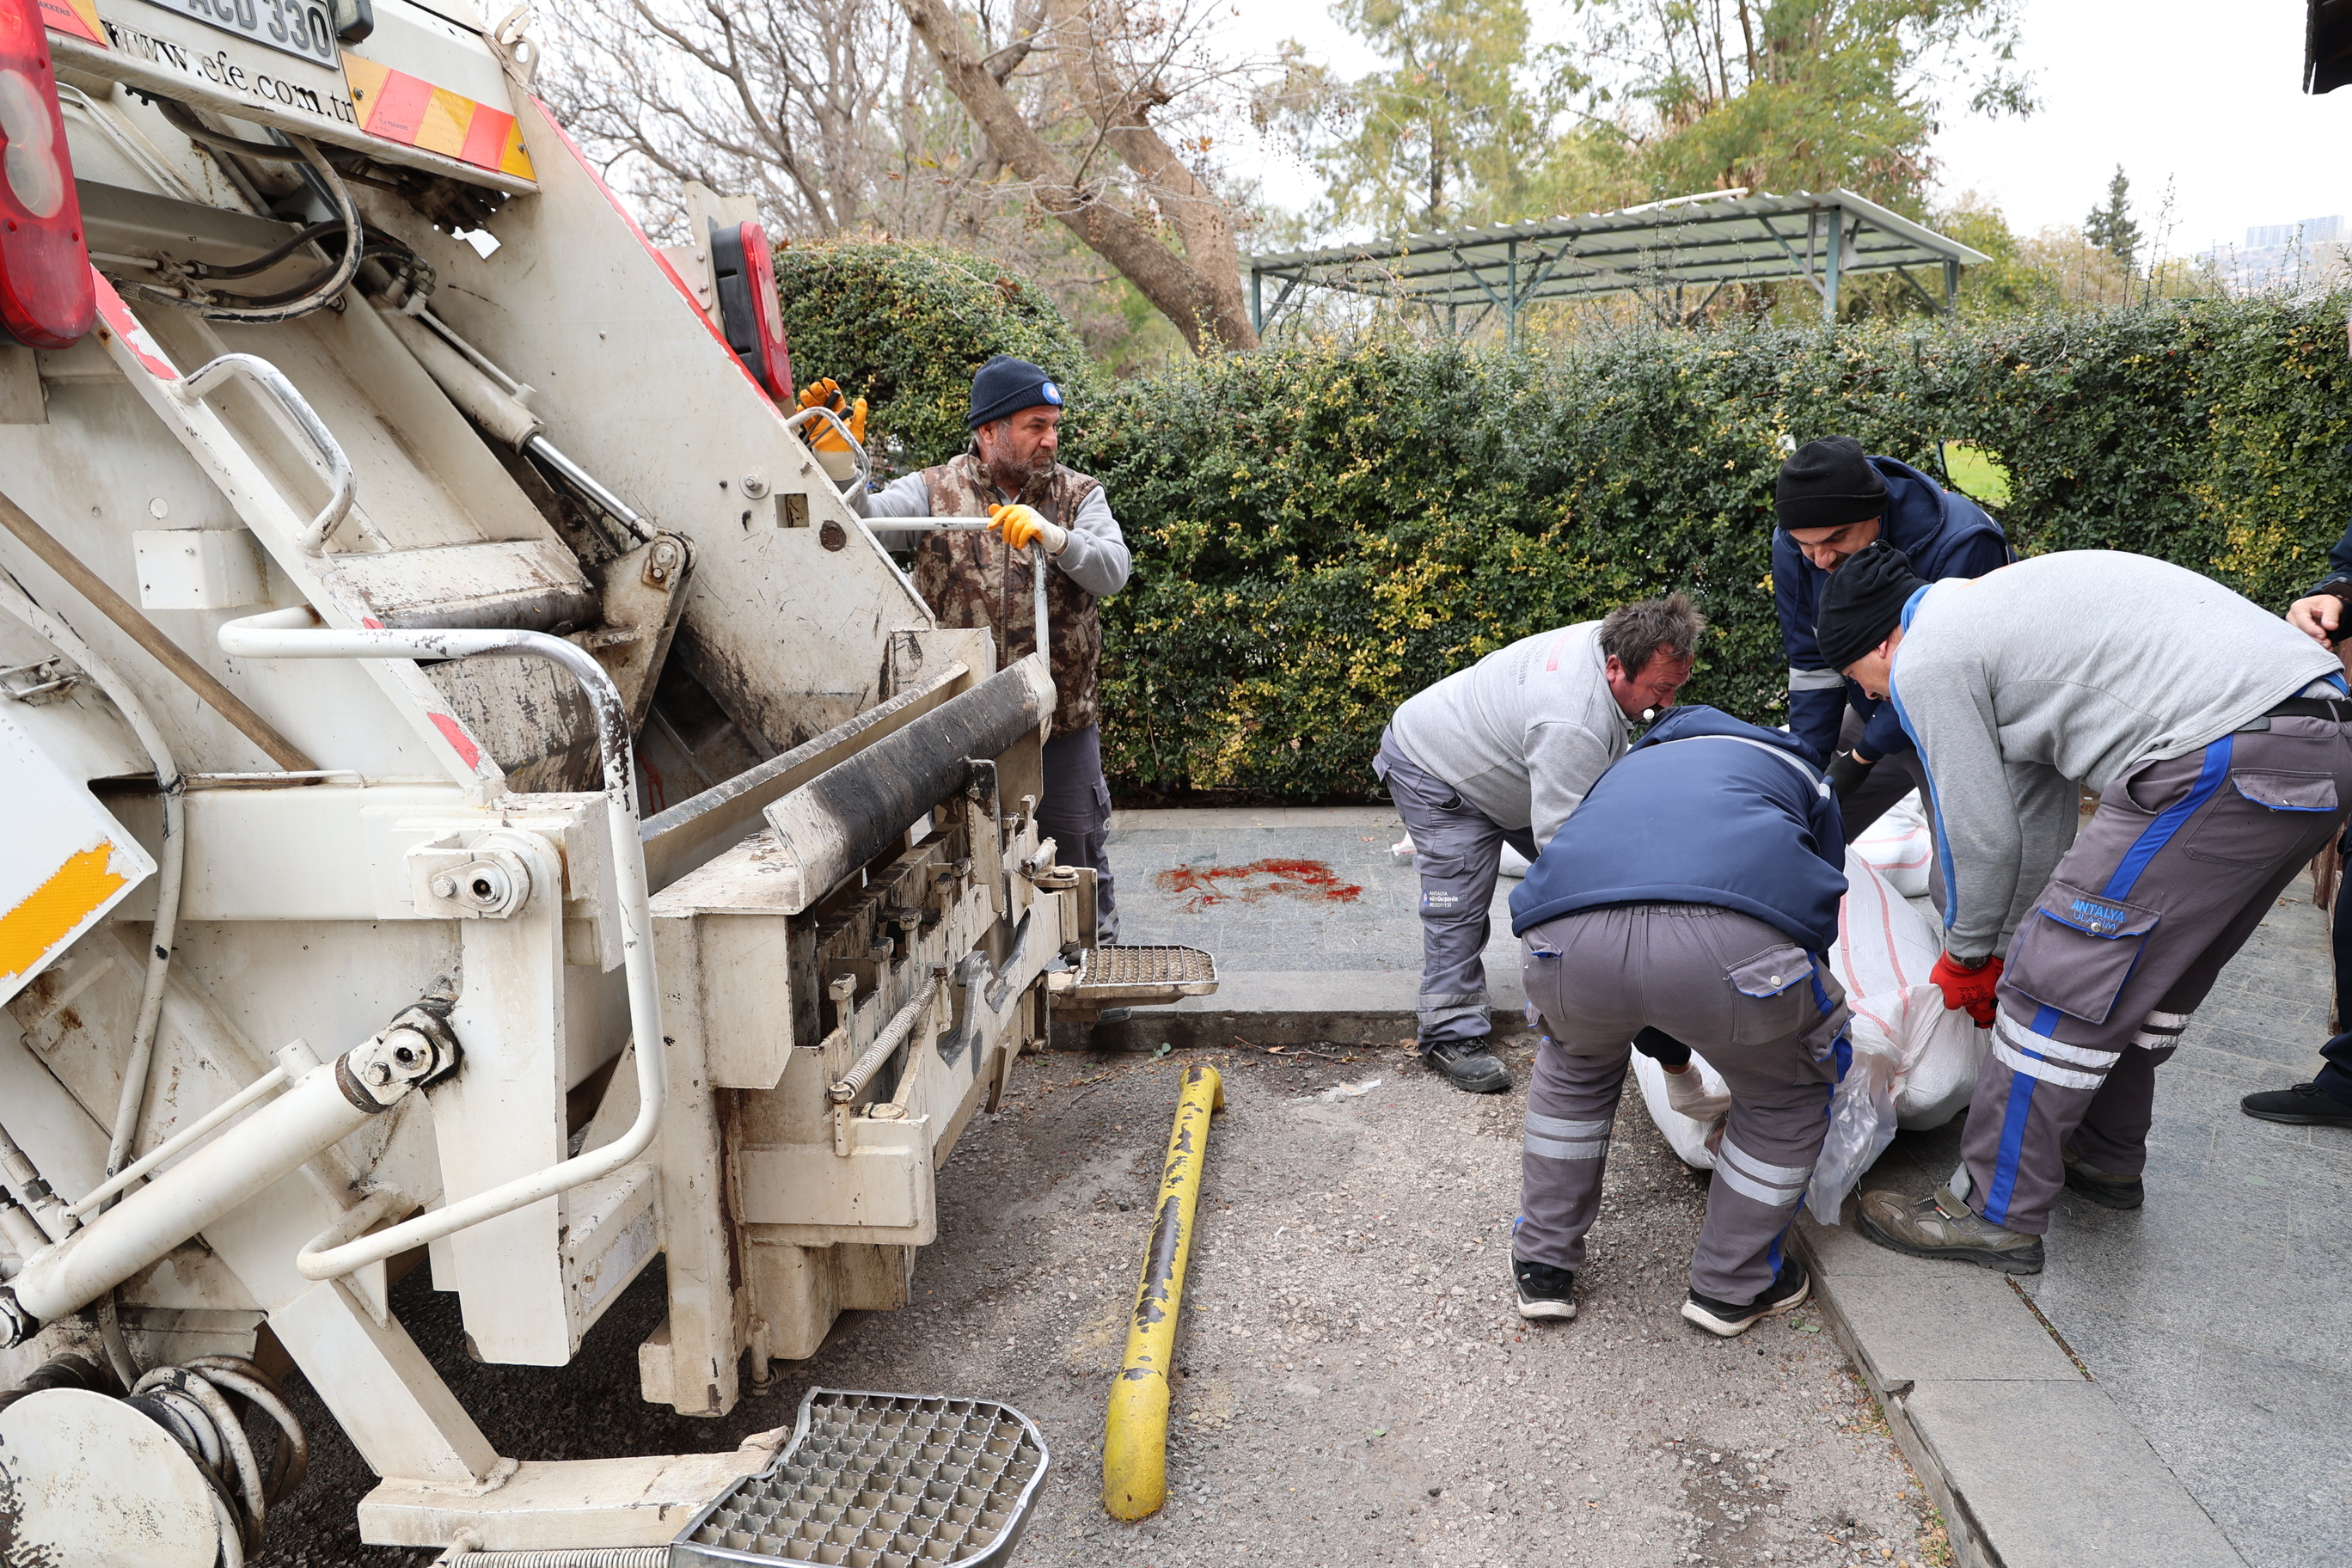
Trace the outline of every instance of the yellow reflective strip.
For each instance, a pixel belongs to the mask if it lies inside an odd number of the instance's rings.
[[[342,54],[343,70],[353,99],[362,130],[371,129],[370,122],[382,97],[381,89],[392,72],[388,67],[347,51]]]
[[[0,979],[23,974],[39,962],[129,879],[109,868],[115,847],[102,840],[97,847],[76,853],[38,888],[0,919]]]
[[[433,88],[413,144],[456,159],[462,153],[476,105],[475,100],[446,89]]]
[[[535,180],[535,168],[525,148],[518,121],[509,125],[505,152],[498,165],[500,172],[523,178]]]

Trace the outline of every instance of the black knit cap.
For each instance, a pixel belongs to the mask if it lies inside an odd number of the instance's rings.
[[[1905,553],[1882,539],[1849,557],[1829,577],[1819,600],[1816,637],[1824,664],[1841,671],[1883,642],[1900,623],[1904,606],[1926,582],[1914,574]]]
[[[1060,390],[1041,367],[1013,356],[1000,354],[991,358],[974,375],[968,427],[973,429],[1038,405],[1062,406],[1064,400]]]
[[[1785,530],[1838,527],[1883,515],[1888,492],[1885,479],[1870,462],[1862,446],[1852,437],[1840,436],[1809,441],[1784,462],[1776,485],[1776,521]]]

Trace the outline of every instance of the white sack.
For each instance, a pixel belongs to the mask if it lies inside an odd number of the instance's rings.
[[[1928,895],[1933,843],[1920,795],[1916,790],[1906,795],[1858,837],[1852,847],[1906,899]]]
[[[1906,1131],[1943,1126],[1969,1104],[1990,1035],[1962,1012],[1946,1008],[1941,992],[1928,978],[1941,950],[1941,937],[1930,915],[1911,905],[1859,853],[1859,844],[1847,850],[1848,893],[1841,907],[1840,940],[1830,954],[1833,971],[1845,987],[1853,1016],[1848,1034],[1857,1051],[1870,1048],[1894,1060],[1894,1106],[1898,1123]]]
[[[1635,1051],[1633,1058],[1633,1072],[1651,1118],[1684,1163],[1698,1169],[1712,1169],[1717,1162],[1709,1140],[1722,1123],[1720,1118],[1712,1122],[1702,1123],[1681,1114],[1669,1104],[1666,1094],[1666,1073],[1655,1059]],[[1694,1050],[1690,1066],[1700,1073],[1706,1092],[1718,1095],[1728,1092],[1720,1075]]]

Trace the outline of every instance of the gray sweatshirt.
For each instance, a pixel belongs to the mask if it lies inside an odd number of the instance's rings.
[[[1604,770],[1629,749],[1630,726],[1607,687],[1597,620],[1548,631],[1508,645],[1410,698],[1391,719],[1390,733],[1411,761],[1453,786],[1469,803],[1503,828],[1531,828],[1538,847],[1548,844]]]
[[[1099,597],[1116,594],[1127,584],[1131,569],[1130,552],[1099,484],[1080,501],[1076,514],[1068,526],[1069,540],[1062,553],[1053,558],[1055,565],[1080,587]],[[853,492],[845,498],[856,512],[869,520],[921,519],[930,516],[929,489],[920,472],[902,476],[877,492]],[[912,548],[925,531],[919,527],[892,527],[878,523],[870,528],[887,549]]]
[[[1946,950],[1966,959],[1997,952],[2027,915],[2076,829],[2080,784],[2101,794],[2144,764],[2193,753],[2340,668],[2336,657],[2259,606],[2197,573],[2147,557],[2115,552],[2071,552],[2028,559],[1971,581],[1949,578],[1913,595],[1891,677],[1894,699],[1928,772],[1947,884]]]

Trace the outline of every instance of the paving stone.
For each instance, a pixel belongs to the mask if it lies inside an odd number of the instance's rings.
[[[1955,1495],[1984,1537],[1996,1544],[2002,1568],[2244,1568],[2244,1562],[2204,1509],[2173,1478],[2124,1410],[2097,1384],[2075,1381],[1942,1381],[1921,1385],[1901,1401],[1906,1417],[1925,1435]]]

